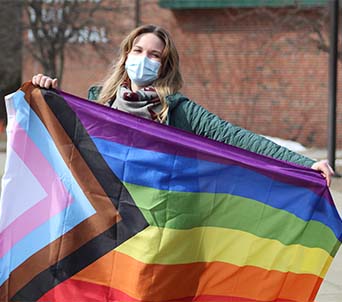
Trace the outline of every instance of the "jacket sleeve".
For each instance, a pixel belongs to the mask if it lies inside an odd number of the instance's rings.
[[[264,137],[247,130],[234,125],[220,118],[199,105],[189,100],[181,102],[176,108],[175,106],[170,115],[170,125],[174,125],[174,126],[214,140],[222,142],[251,151],[256,153],[291,162],[304,166],[311,167],[316,161],[292,151],[273,142]]]

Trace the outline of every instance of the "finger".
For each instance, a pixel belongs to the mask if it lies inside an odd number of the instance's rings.
[[[330,166],[327,160],[323,160],[318,162],[317,162],[311,167],[314,169],[320,171],[322,176],[326,178],[327,185],[330,186],[331,182],[331,178],[334,173],[333,169]]]
[[[332,167],[328,164],[328,168],[332,176],[333,174],[334,176],[335,172]]]
[[[43,75],[41,74],[36,74],[38,75],[34,75],[32,78],[32,84],[35,85],[39,85],[41,79]]]
[[[58,86],[58,79],[56,78],[55,77],[52,81],[52,88],[57,88]]]
[[[334,171],[332,169],[329,165],[324,165],[322,168],[322,170],[323,174],[326,179],[328,186],[330,186],[332,178],[332,176],[334,173]]]
[[[50,88],[52,81],[50,77],[46,76],[42,76],[39,82],[39,86],[43,88],[48,88],[46,89]]]
[[[331,182],[331,175],[327,175],[325,176],[327,184],[330,188]]]
[[[52,84],[52,79],[51,78],[47,78],[46,80],[45,78],[45,82],[43,87],[47,89],[51,88]]]
[[[325,161],[322,161],[322,171],[323,169],[325,173],[330,176],[334,175],[335,172],[334,171],[332,167],[330,166],[328,161],[327,160],[323,160]]]
[[[43,76],[39,78],[38,84],[40,87],[44,87],[46,79],[46,78],[47,77]]]

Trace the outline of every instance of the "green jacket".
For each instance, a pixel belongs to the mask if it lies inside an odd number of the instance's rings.
[[[169,106],[169,110],[166,124],[181,129],[218,141],[248,150],[253,152],[294,163],[304,166],[311,167],[315,161],[309,158],[292,151],[269,140],[264,137],[242,128],[236,126],[220,118],[181,94],[177,93],[166,97],[167,102]],[[88,99],[92,100],[96,100],[101,88],[96,86],[90,88],[88,95]]]

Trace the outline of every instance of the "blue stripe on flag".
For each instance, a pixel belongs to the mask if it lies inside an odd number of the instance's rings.
[[[92,138],[97,147],[112,170],[124,182],[164,190],[183,192],[196,192],[223,193],[240,196],[261,202],[278,209],[287,211],[306,221],[315,220],[329,226],[338,238],[342,232],[342,228],[336,209],[326,200],[309,189],[277,181],[257,172],[238,166],[221,164],[208,161],[152,151],[124,145],[97,138]]]

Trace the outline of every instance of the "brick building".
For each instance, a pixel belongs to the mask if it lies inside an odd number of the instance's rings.
[[[140,24],[152,23],[161,25],[171,32],[179,51],[184,84],[182,91],[187,96],[228,121],[261,134],[295,140],[306,146],[325,147],[327,143],[328,91],[328,53],[318,49],[310,39],[309,24],[317,21],[319,7],[324,7],[326,0],[302,0],[298,1],[284,0],[247,1],[203,0],[151,0],[129,1],[121,1],[122,10],[115,10],[107,18],[111,30],[106,33],[109,42],[105,44],[104,56],[108,59],[100,58],[89,44],[76,45],[81,51],[66,58],[62,89],[71,93],[85,97],[89,86],[102,80],[107,72],[109,61],[116,56],[120,41],[136,24],[137,11],[135,5],[139,4],[140,11],[139,16]],[[40,66],[26,54],[24,62],[23,81],[30,79],[32,74],[41,72]],[[342,149],[342,106],[339,94],[337,120],[337,146]],[[294,27],[294,20],[307,20]],[[300,8],[293,6],[294,2],[303,4]],[[341,87],[341,76],[337,85]],[[337,66],[341,72],[341,63]]]

